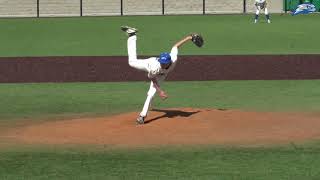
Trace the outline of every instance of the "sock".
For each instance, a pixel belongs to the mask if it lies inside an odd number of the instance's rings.
[[[254,22],[257,23],[259,15],[258,16],[256,13]]]

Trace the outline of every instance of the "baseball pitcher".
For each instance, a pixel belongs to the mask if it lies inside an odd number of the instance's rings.
[[[264,12],[268,23],[271,23],[270,18],[267,7],[267,3],[266,0],[255,0],[256,13],[255,14],[255,19],[254,23],[257,23],[258,21],[260,11],[262,11],[263,9]]]
[[[156,92],[158,92],[160,97],[165,100],[168,96],[161,86],[161,82],[166,78],[168,73],[173,70],[176,64],[178,57],[178,48],[190,40],[200,48],[203,44],[203,38],[199,35],[194,33],[185,37],[176,43],[172,48],[170,53],[165,52],[161,53],[159,57],[151,57],[147,59],[137,59],[136,47],[137,35],[138,29],[127,26],[122,26],[121,30],[127,33],[128,37],[127,43],[128,55],[128,62],[130,66],[136,69],[147,72],[147,76],[151,81],[149,90],[142,110],[136,121],[138,125],[139,124],[144,124],[145,119],[147,115],[152,100]]]

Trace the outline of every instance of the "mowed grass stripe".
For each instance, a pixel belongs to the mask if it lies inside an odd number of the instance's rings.
[[[23,119],[55,118],[86,116],[102,116],[131,111],[140,111],[144,103],[149,86],[149,82],[110,82],[106,83],[52,83],[18,84],[0,84],[0,95],[1,99],[0,108],[0,120],[3,121]],[[195,82],[191,81],[171,82],[164,82],[163,87],[169,95],[169,99],[162,101],[157,94],[154,103],[154,107],[164,108],[177,107],[223,108],[226,109],[240,109],[254,111],[305,111],[312,112],[320,110],[320,85],[319,80],[285,80],[277,81],[205,81]]]
[[[287,146],[289,147],[267,148],[231,148],[207,147],[187,148],[189,147],[128,150],[107,150],[100,152],[96,152],[91,150],[87,151],[54,149],[48,150],[28,150],[24,151],[20,149],[8,151],[1,151],[0,156],[0,179],[67,179],[167,179],[246,179],[259,180],[266,179],[270,180],[287,179],[319,179],[320,173],[319,150],[317,147],[308,148],[301,146]]]
[[[266,23],[262,14],[259,24],[253,24],[254,15],[206,15],[170,16],[134,16],[112,17],[93,17],[59,18],[30,18],[0,19],[1,33],[0,57],[31,56],[100,56],[127,55],[126,48],[126,37],[124,33],[120,31],[120,25],[129,25],[139,28],[138,49],[138,54],[145,55],[157,55],[161,52],[169,51],[174,43],[179,40],[184,36],[192,32],[197,32],[202,34],[205,39],[205,44],[203,48],[198,48],[190,43],[180,50],[180,54],[189,55],[243,54],[319,54],[320,52],[318,45],[320,38],[317,34],[320,27],[320,16],[317,14],[313,15],[297,16],[271,14],[272,21],[271,25]]]

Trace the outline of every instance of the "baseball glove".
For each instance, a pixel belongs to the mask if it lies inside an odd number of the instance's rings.
[[[201,47],[203,46],[204,42],[203,37],[200,35],[196,33],[192,33],[194,34],[191,34],[192,38],[192,41],[196,46]]]

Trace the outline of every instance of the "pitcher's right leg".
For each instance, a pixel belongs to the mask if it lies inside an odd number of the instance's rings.
[[[149,91],[148,91],[146,100],[144,104],[143,108],[138,118],[137,119],[137,123],[140,124],[144,124],[145,117],[146,117],[148,112],[153,98],[156,92],[156,88],[153,86],[153,82],[151,82],[150,85]]]

